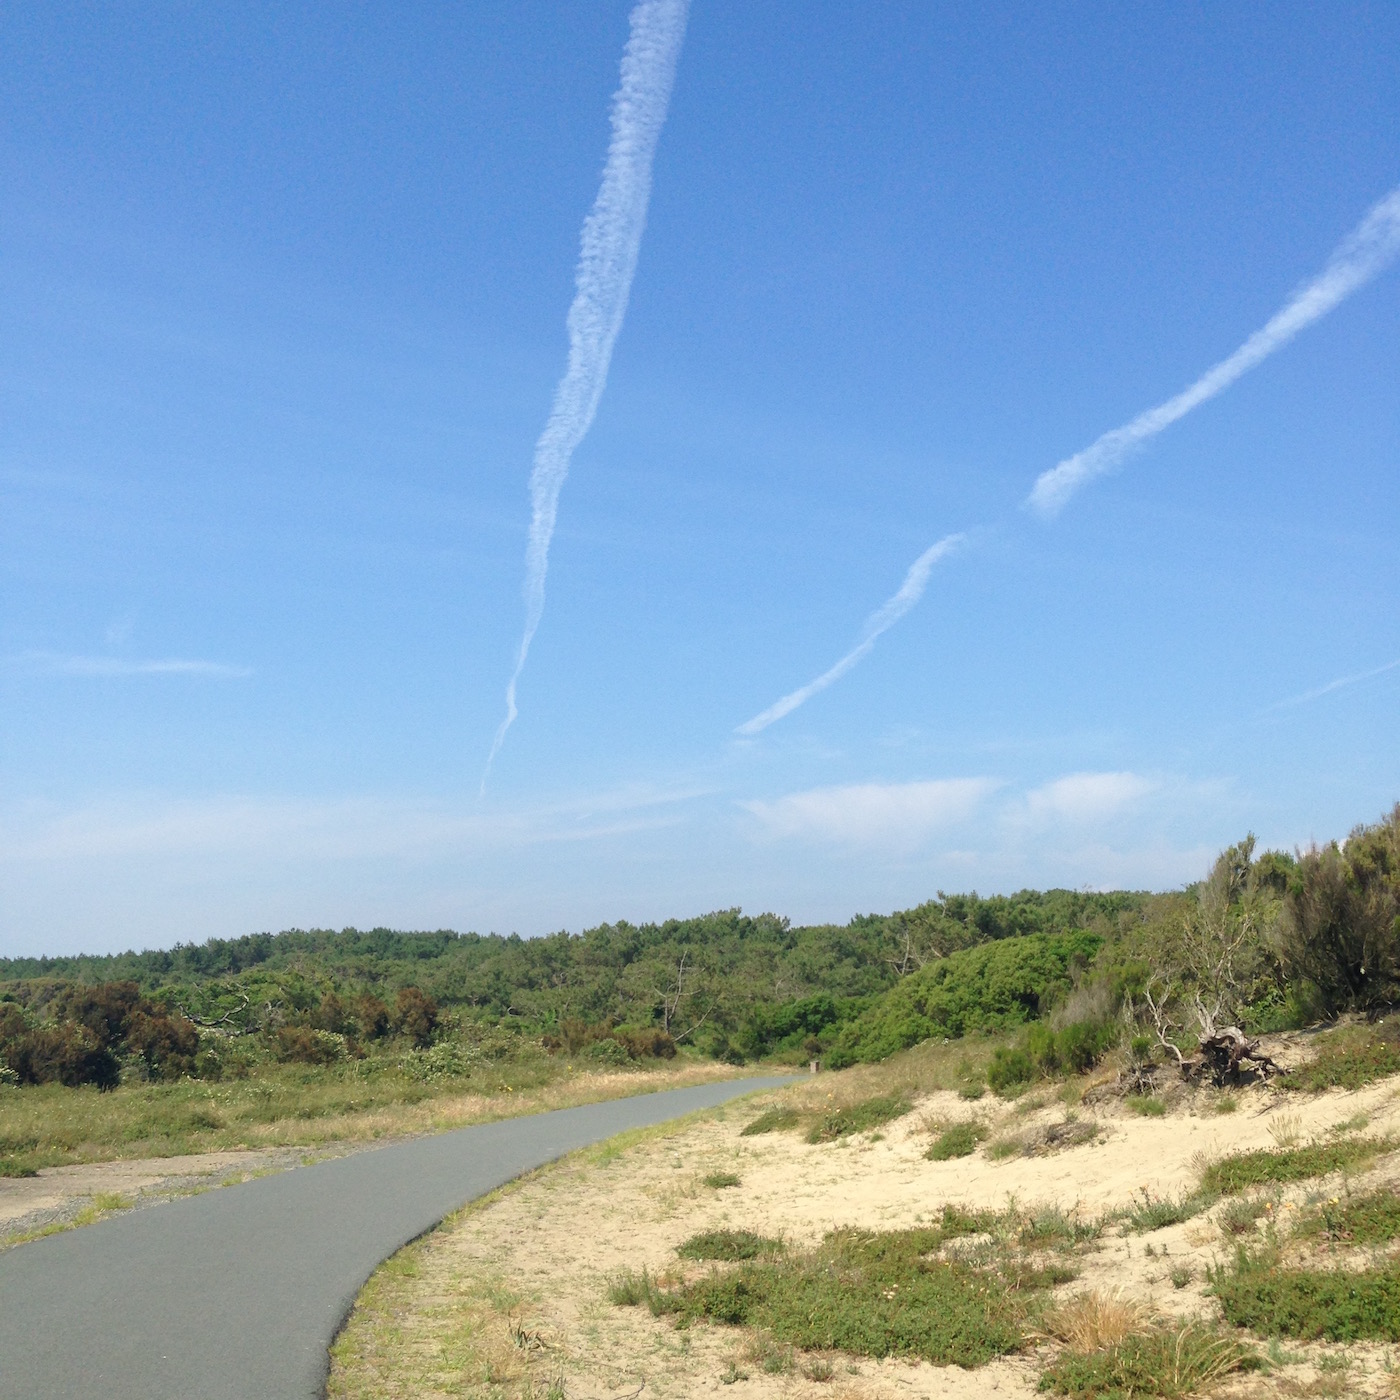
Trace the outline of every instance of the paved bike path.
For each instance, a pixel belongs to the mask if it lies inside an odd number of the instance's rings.
[[[458,1207],[535,1167],[630,1128],[655,1124],[787,1080],[754,1078],[725,1081],[479,1125],[360,1153],[126,1215],[0,1252],[0,1397],[8,1400],[317,1400],[325,1391],[329,1344],[367,1278],[380,1262]]]

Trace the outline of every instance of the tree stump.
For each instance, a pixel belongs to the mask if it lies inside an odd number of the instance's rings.
[[[1250,1069],[1257,1067],[1259,1073],[1266,1077],[1270,1071],[1279,1072],[1279,1066],[1268,1055],[1261,1053],[1257,1040],[1251,1040],[1236,1026],[1221,1028],[1199,1042],[1199,1055],[1182,1063],[1183,1076],[1197,1080],[1208,1074],[1216,1086],[1239,1083],[1244,1063],[1248,1060]]]

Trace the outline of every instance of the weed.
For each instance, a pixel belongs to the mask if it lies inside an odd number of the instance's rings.
[[[1014,1136],[1005,1136],[990,1143],[986,1149],[986,1155],[990,1160],[999,1161],[1023,1155],[1025,1148],[1025,1143],[1021,1138]]]
[[[742,1261],[782,1252],[784,1248],[782,1241],[744,1230],[717,1230],[696,1234],[678,1246],[677,1253],[683,1258],[712,1261]]]
[[[1236,1199],[1227,1203],[1217,1216],[1217,1223],[1227,1235],[1240,1236],[1253,1233],[1260,1216],[1266,1213],[1266,1203],[1258,1200]]]
[[[1299,1115],[1283,1115],[1269,1125],[1269,1135],[1279,1149],[1288,1149],[1296,1146],[1302,1138],[1301,1121]]]
[[[1330,1143],[1319,1143],[1277,1151],[1259,1150],[1225,1157],[1209,1165],[1202,1174],[1202,1188],[1224,1194],[1234,1194],[1255,1186],[1271,1182],[1286,1183],[1321,1176],[1347,1168],[1353,1168],[1393,1148],[1392,1139],[1345,1139]]]
[[[1339,1270],[1281,1269],[1275,1251],[1265,1250],[1252,1254],[1240,1249],[1232,1267],[1213,1270],[1210,1283],[1228,1322],[1266,1335],[1339,1342],[1362,1340],[1400,1341],[1400,1271],[1393,1269]]]
[[[1169,1277],[1174,1289],[1181,1290],[1188,1286],[1192,1279],[1192,1272],[1188,1267],[1179,1265],[1171,1270]]]
[[[702,1178],[703,1184],[707,1187],[718,1190],[738,1187],[741,1183],[741,1176],[731,1172],[713,1172]]]
[[[130,1208],[135,1202],[118,1192],[99,1192],[92,1197],[91,1204],[92,1208],[99,1212],[106,1213]]]
[[[1382,1244],[1400,1237],[1400,1198],[1392,1190],[1386,1189],[1344,1201],[1336,1196],[1299,1221],[1298,1232],[1302,1236],[1316,1235],[1360,1245]]]
[[[646,1268],[639,1272],[628,1269],[613,1277],[608,1283],[606,1292],[609,1301],[617,1306],[633,1306],[646,1305],[653,1316],[659,1316],[669,1310],[669,1298]]]
[[[964,1157],[972,1154],[979,1143],[987,1137],[987,1128],[976,1121],[967,1121],[953,1125],[942,1132],[924,1154],[928,1160],[941,1161]]]
[[[1211,1106],[1214,1113],[1221,1115],[1230,1114],[1236,1112],[1238,1107],[1238,1097],[1230,1092],[1222,1092],[1216,1097]]]
[[[1099,1223],[1078,1220],[1057,1207],[1045,1207],[1033,1214],[1023,1218],[1018,1233],[1019,1242],[1025,1247],[1040,1248],[1053,1244],[1076,1245],[1097,1238],[1102,1228]]]
[[[1196,1393],[1237,1372],[1258,1366],[1258,1359],[1250,1349],[1220,1329],[1194,1322],[1129,1334],[1116,1344],[1083,1354],[1069,1349],[1043,1373],[1039,1388],[1067,1396],[1088,1397],[1151,1395],[1172,1399]]]
[[[986,1090],[986,1086],[982,1084],[964,1084],[958,1090],[959,1096],[963,1099],[969,1101],[977,1101],[984,1097]]]
[[[869,1131],[908,1113],[912,1107],[909,1099],[899,1095],[882,1095],[872,1097],[849,1106],[837,1109],[823,1116],[808,1132],[807,1141],[813,1144],[829,1142],[857,1133]]]
[[[1149,1117],[1162,1117],[1166,1111],[1166,1105],[1161,1098],[1154,1096],[1146,1096],[1130,1095],[1124,1101],[1129,1109],[1140,1116]]]
[[[769,1334],[759,1331],[750,1341],[745,1350],[745,1359],[757,1364],[765,1374],[777,1375],[790,1373],[794,1367],[794,1353],[792,1347],[778,1343]]]
[[[1150,1232],[1181,1223],[1198,1215],[1211,1206],[1218,1197],[1213,1194],[1201,1191],[1176,1197],[1154,1197],[1147,1187],[1142,1187],[1130,1208],[1118,1215],[1128,1231],[1140,1233]]]
[[[766,1110],[741,1130],[740,1136],[751,1136],[792,1129],[798,1127],[802,1121],[801,1114],[791,1107],[778,1106]]]
[[[731,1361],[720,1374],[720,1380],[722,1384],[729,1385],[750,1379],[749,1373],[739,1368],[736,1363]]]
[[[1370,1117],[1364,1113],[1358,1113],[1347,1119],[1334,1124],[1327,1130],[1334,1136],[1342,1136],[1362,1131],[1370,1124]]]
[[[806,1379],[817,1382],[824,1382],[832,1380],[835,1374],[835,1370],[831,1361],[824,1357],[815,1357],[804,1361],[801,1367],[802,1374]]]

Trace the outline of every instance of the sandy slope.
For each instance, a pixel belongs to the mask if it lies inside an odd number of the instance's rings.
[[[1308,1099],[1262,1090],[1242,1091],[1229,1115],[1213,1112],[1219,1097],[1207,1093],[1163,1118],[1139,1118],[1114,1097],[1069,1110],[1078,1123],[1099,1126],[1093,1143],[995,1162],[984,1153],[943,1163],[924,1160],[932,1126],[976,1116],[997,1136],[1031,1140],[1067,1117],[1063,1103],[1031,1097],[1014,1106],[935,1092],[879,1135],[812,1147],[791,1133],[742,1138],[738,1131],[755,1110],[739,1107],[620,1151],[585,1154],[535,1177],[417,1246],[405,1277],[353,1319],[335,1366],[331,1394],[344,1396],[541,1395],[560,1377],[569,1400],[628,1394],[645,1381],[644,1397],[681,1397],[716,1391],[735,1397],[1032,1396],[1040,1366],[1034,1355],[1000,1361],[978,1371],[835,1358],[831,1381],[767,1374],[743,1353],[744,1335],[730,1328],[699,1326],[682,1333],[638,1308],[615,1308],[604,1299],[608,1277],[630,1267],[680,1276],[675,1246],[698,1230],[737,1226],[809,1244],[836,1226],[903,1227],[934,1219],[948,1202],[987,1208],[1048,1203],[1096,1217],[1141,1195],[1173,1195],[1194,1187],[1207,1157],[1325,1135],[1336,1124],[1365,1114],[1371,1133],[1400,1131],[1400,1087],[1392,1080],[1353,1094],[1335,1092]],[[1084,1257],[1082,1278],[1060,1290],[1123,1289],[1172,1314],[1209,1312],[1201,1285],[1205,1266],[1232,1247],[1209,1215],[1147,1236],[1106,1232],[1100,1248]],[[1316,1364],[1340,1349],[1290,1347],[1298,1362],[1236,1387],[1253,1395],[1389,1393],[1389,1347],[1349,1348],[1346,1369],[1319,1371]],[[1336,1184],[1314,1180],[1275,1197],[1280,1212]],[[838,1090],[835,1076],[785,1092],[810,1100]],[[716,1170],[739,1174],[740,1187],[713,1191],[701,1179]],[[1387,1181],[1400,1165],[1384,1157],[1372,1177]],[[1192,1283],[1175,1289],[1169,1273],[1189,1268]]]

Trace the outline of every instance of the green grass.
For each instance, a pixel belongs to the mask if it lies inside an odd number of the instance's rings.
[[[1086,1354],[1066,1350],[1042,1375],[1039,1389],[1084,1400],[1118,1400],[1136,1396],[1155,1396],[1173,1400],[1194,1394],[1239,1371],[1259,1367],[1260,1361],[1251,1349],[1221,1329],[1188,1322],[1172,1328],[1156,1328],[1140,1335],[1129,1335],[1116,1345]]]
[[[912,1106],[908,1099],[899,1095],[877,1095],[849,1106],[836,1109],[822,1116],[807,1132],[806,1142],[814,1144],[831,1142],[844,1137],[874,1129],[907,1114]]]
[[[1211,1277],[1212,1289],[1228,1321],[1266,1336],[1338,1342],[1365,1340],[1400,1342],[1400,1269],[1339,1270],[1284,1269],[1270,1252],[1250,1255],[1241,1250],[1232,1268],[1216,1270]]]
[[[1268,1210],[1267,1204],[1257,1198],[1232,1200],[1223,1208],[1217,1218],[1217,1222],[1222,1230],[1229,1235],[1238,1236],[1253,1233],[1260,1217]]]
[[[610,1279],[606,1290],[608,1301],[617,1306],[647,1306],[655,1317],[668,1310],[666,1293],[662,1290],[648,1270],[644,1268],[640,1271],[626,1270]]]
[[[1325,1038],[1313,1060],[1280,1078],[1277,1083],[1285,1088],[1308,1092],[1316,1092],[1335,1087],[1356,1090],[1380,1078],[1400,1074],[1400,1042],[1370,1027],[1352,1027],[1333,1032]]]
[[[780,1260],[746,1263],[736,1270],[714,1274],[670,1294],[669,1307],[682,1325],[697,1320],[762,1328],[780,1343],[804,1349],[839,1350],[859,1356],[920,1358],[940,1365],[977,1366],[1024,1345],[1026,1324],[1047,1283],[1023,1278],[1021,1288],[1013,1288],[998,1273],[926,1257],[942,1243],[943,1233],[936,1228],[876,1234],[847,1230],[830,1235],[817,1250]]]
[[[1163,1117],[1166,1111],[1166,1106],[1161,1098],[1153,1096],[1145,1096],[1129,1095],[1124,1101],[1129,1109],[1140,1116],[1149,1117]]]
[[[972,1154],[980,1142],[986,1138],[987,1130],[982,1124],[969,1121],[953,1125],[941,1132],[924,1154],[927,1160],[942,1161],[964,1157]]]
[[[1261,1150],[1227,1156],[1212,1164],[1202,1173],[1202,1189],[1222,1194],[1233,1194],[1268,1183],[1288,1183],[1326,1175],[1344,1169],[1353,1169],[1383,1153],[1392,1150],[1391,1139],[1364,1139],[1356,1138],[1273,1151]]]
[[[733,1188],[740,1186],[742,1182],[741,1176],[732,1172],[712,1172],[702,1177],[702,1182],[706,1187],[717,1190]]]
[[[778,1106],[766,1110],[742,1129],[739,1136],[753,1136],[797,1128],[802,1123],[802,1115],[794,1108],[783,1106]]]
[[[694,1235],[677,1247],[677,1254],[682,1258],[705,1261],[745,1261],[782,1252],[785,1244],[780,1240],[763,1236],[750,1231],[721,1229]]]

